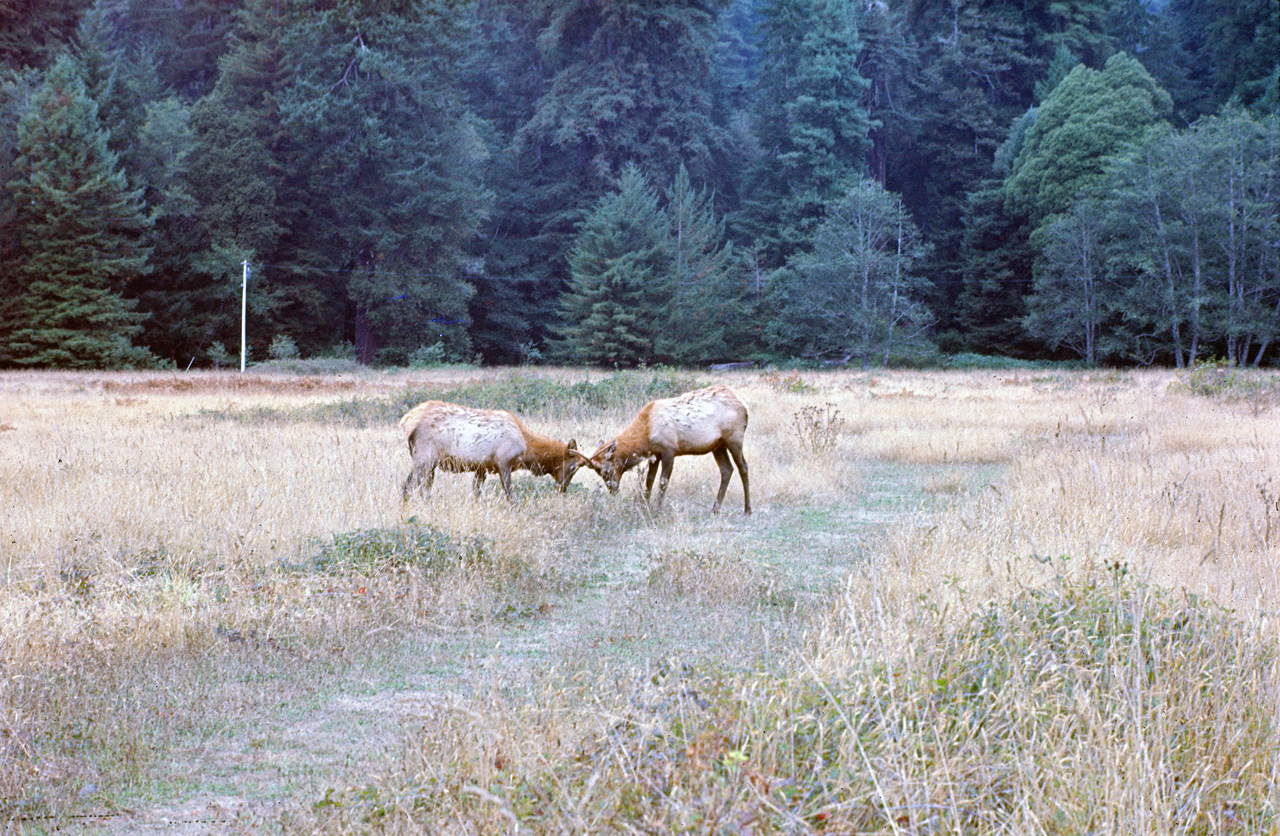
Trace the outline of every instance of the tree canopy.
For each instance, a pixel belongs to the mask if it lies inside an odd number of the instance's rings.
[[[1078,3],[855,3],[850,0],[396,0],[183,0],[67,0],[0,3],[0,283],[0,365],[11,366],[211,365],[238,339],[241,266],[249,262],[249,356],[263,359],[276,340],[289,340],[306,356],[335,352],[363,363],[402,364],[424,352],[458,361],[701,364],[735,359],[925,363],[935,351],[1181,365],[1210,356],[1263,365],[1278,357],[1276,114],[1280,107],[1280,8],[1273,2],[1100,0]],[[894,218],[892,236],[854,246],[874,218]]]

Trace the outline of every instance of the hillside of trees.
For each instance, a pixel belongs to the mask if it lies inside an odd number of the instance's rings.
[[[1280,9],[1272,0],[249,0],[0,0],[0,367],[67,368],[209,367],[237,356],[246,263],[250,359],[282,351],[355,357],[360,363],[405,364],[423,356],[498,364],[539,361],[618,366],[776,360],[864,365],[925,363],[957,353],[1119,365],[1185,365],[1211,358],[1264,366],[1280,358]]]

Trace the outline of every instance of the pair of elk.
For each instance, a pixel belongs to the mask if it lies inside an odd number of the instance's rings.
[[[457,472],[475,471],[477,493],[488,473],[497,471],[507,496],[511,501],[510,472],[524,466],[536,474],[552,474],[563,493],[581,464],[599,473],[610,493],[617,493],[622,475],[642,462],[647,462],[646,499],[651,499],[653,483],[661,470],[657,508],[661,509],[676,456],[712,454],[720,469],[721,481],[712,513],[719,512],[736,464],[743,488],[745,514],[751,514],[748,470],[742,447],[748,420],[747,405],[729,386],[715,386],[647,403],[630,425],[611,441],[603,444],[589,457],[579,451],[574,440],[566,444],[530,432],[513,413],[497,410],[478,410],[437,401],[422,403],[400,419],[408,440],[413,466],[402,493],[407,501],[415,484],[424,484],[428,496],[436,467]]]

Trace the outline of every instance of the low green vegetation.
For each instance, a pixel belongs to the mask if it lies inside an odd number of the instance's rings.
[[[347,532],[335,535],[330,542],[322,543],[311,561],[311,568],[319,572],[344,572],[353,570],[373,574],[398,571],[410,567],[422,572],[425,577],[432,578],[459,567],[476,567],[491,561],[492,547],[479,534],[464,542],[435,526],[421,523],[416,517],[411,517],[403,526]]]
[[[557,376],[526,373],[476,374],[472,380],[424,388],[412,387],[393,397],[352,399],[294,408],[259,407],[203,410],[201,414],[209,418],[257,424],[305,421],[360,427],[394,423],[414,405],[426,400],[443,400],[481,409],[506,409],[521,415],[585,415],[609,409],[625,412],[635,410],[650,400],[673,396],[704,385],[696,375],[672,369],[659,368],[652,370],[630,371],[609,374],[598,380],[567,381]]]

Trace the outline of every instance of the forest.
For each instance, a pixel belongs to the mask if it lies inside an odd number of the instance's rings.
[[[1280,346],[1280,4],[1270,0],[199,0],[0,0],[0,368],[217,368],[239,360],[243,304],[250,360],[334,356],[372,365],[557,363],[617,368],[730,362],[926,366],[959,356],[1075,361],[1089,365],[1276,364]]]

